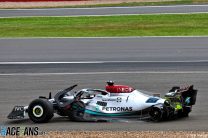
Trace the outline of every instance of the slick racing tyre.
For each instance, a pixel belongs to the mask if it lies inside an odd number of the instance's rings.
[[[36,99],[34,100],[29,104],[28,111],[29,118],[34,122],[37,123],[45,123],[49,121],[53,116],[53,106],[48,100],[44,99]]]
[[[70,120],[75,121],[86,121],[84,119],[85,105],[82,101],[78,101],[73,103],[72,102],[72,107],[69,113],[69,116]]]
[[[162,120],[163,118],[163,112],[161,111],[162,110],[156,107],[153,107],[150,111],[149,113],[150,117],[151,120],[157,122]]]
[[[184,107],[183,110],[183,117],[188,117],[190,112],[191,112],[192,108],[193,107]]]
[[[191,108],[189,107],[185,107],[184,106],[183,111],[178,112],[178,117],[188,117],[191,110]]]

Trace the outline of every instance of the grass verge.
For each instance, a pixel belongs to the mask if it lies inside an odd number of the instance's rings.
[[[87,17],[33,17],[11,18],[0,18],[0,37],[96,37],[119,36],[199,36],[208,35],[208,14],[165,14],[161,15],[140,15],[118,16],[109,16]]]

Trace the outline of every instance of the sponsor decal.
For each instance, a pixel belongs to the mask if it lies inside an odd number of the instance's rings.
[[[109,111],[132,111],[133,110],[132,107],[102,107],[102,110]]]
[[[117,101],[117,99],[102,99],[102,101]]]
[[[118,88],[118,91],[126,93],[130,92],[134,90],[133,88],[128,87],[126,88]]]
[[[22,127],[14,126],[1,126],[0,129],[0,136],[34,136],[43,135],[46,133],[44,132],[39,130],[39,127],[24,127],[20,126]]]
[[[102,101],[97,101],[97,103],[95,104],[102,106],[107,106],[107,103]]]
[[[24,106],[15,106],[14,111],[24,111]]]
[[[119,96],[117,99],[117,102],[121,102],[122,100],[121,96],[120,98]]]
[[[117,99],[110,99],[112,98],[106,99],[102,99],[102,101],[111,101],[122,102],[122,98],[120,97],[115,98]]]

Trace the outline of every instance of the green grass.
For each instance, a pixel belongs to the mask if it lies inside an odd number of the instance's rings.
[[[0,37],[86,37],[113,36],[185,36],[204,35],[208,35],[208,14],[172,14],[170,15],[142,15],[120,16],[110,16],[88,17],[35,17],[13,18],[0,18]]]

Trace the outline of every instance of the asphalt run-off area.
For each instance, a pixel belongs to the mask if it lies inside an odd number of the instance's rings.
[[[1,93],[0,102],[0,120],[2,125],[13,126],[38,126],[44,131],[53,130],[206,130],[208,129],[206,120],[208,113],[207,108],[208,104],[206,101],[207,97],[208,57],[208,50],[207,46],[208,40],[206,37],[136,37],[134,38],[50,38],[0,39],[0,89]],[[67,118],[63,118],[56,116],[47,124],[34,124],[29,119],[25,119],[18,121],[12,121],[5,118],[15,105],[28,105],[30,101],[40,96],[47,96],[50,91],[53,95],[60,90],[74,84],[78,84],[77,90],[84,88],[99,88],[104,89],[106,80],[113,80],[119,84],[129,85],[135,88],[144,90],[163,95],[173,86],[178,85],[187,85],[194,84],[195,88],[199,90],[196,103],[189,117],[178,120],[156,123],[148,122],[137,120],[127,122],[99,123],[88,123],[72,122]]]

